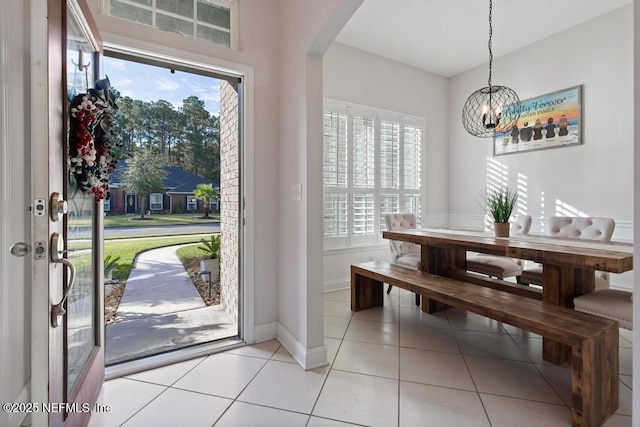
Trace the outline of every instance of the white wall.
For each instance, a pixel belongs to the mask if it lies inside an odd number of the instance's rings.
[[[28,386],[31,356],[30,335],[31,326],[30,289],[31,254],[21,258],[10,256],[9,247],[17,242],[31,242],[29,200],[30,189],[29,150],[29,114],[27,105],[30,97],[28,90],[29,60],[29,35],[28,2],[10,2],[3,5],[3,11],[0,17],[0,248],[0,336],[0,401],[23,403],[29,401]],[[0,426],[18,426],[25,414],[13,414],[2,411],[0,415]]]
[[[371,107],[414,115],[425,118],[425,185],[423,226],[446,226],[448,222],[448,167],[449,159],[448,146],[449,142],[448,127],[448,80],[443,77],[351,47],[336,42],[332,44],[324,57],[323,93],[325,97],[349,102]],[[351,264],[371,259],[378,260],[389,260],[389,246],[385,241],[382,245],[360,248],[328,250],[324,251],[324,290],[340,289],[349,286]]]
[[[324,347],[322,319],[322,80],[322,57],[329,43],[359,5],[360,0],[317,0],[305,2],[294,0],[281,0],[280,5],[281,23],[279,36],[280,56],[279,132],[279,197],[278,286],[278,338],[302,366],[308,369],[326,363],[326,351]],[[291,187],[299,184],[302,189],[301,200],[292,200]]]
[[[581,84],[583,88],[583,145],[492,157],[492,140],[472,137],[466,133],[459,118],[465,100],[475,90],[485,85],[489,68],[485,65],[454,77],[450,81],[449,125],[450,147],[449,178],[449,208],[452,226],[481,226],[483,212],[476,201],[479,193],[486,188],[488,162],[494,162],[507,169],[509,186],[516,189],[519,180],[526,182],[527,211],[534,217],[533,232],[540,231],[543,220],[556,214],[556,204],[560,201],[585,215],[612,217],[617,221],[613,239],[632,241],[633,235],[633,37],[633,5],[629,5],[493,61],[493,83],[506,85],[516,90],[521,100]],[[630,288],[631,274],[612,277],[612,284]],[[501,40],[494,38],[494,44]]]

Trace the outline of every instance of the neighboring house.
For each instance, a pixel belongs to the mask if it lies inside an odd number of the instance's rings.
[[[153,213],[158,213],[162,212],[169,213],[204,212],[204,203],[193,195],[198,184],[212,184],[214,188],[219,188],[219,184],[205,178],[199,177],[174,166],[167,166],[163,169],[167,172],[162,192],[147,194],[147,210]],[[112,173],[109,185],[111,194],[110,200],[104,200],[104,209],[105,213],[122,214],[134,214],[140,212],[141,202],[137,194],[127,192],[123,182],[127,166],[127,160],[118,161],[116,170]],[[215,200],[210,203],[209,212],[219,212],[220,206],[219,201]]]

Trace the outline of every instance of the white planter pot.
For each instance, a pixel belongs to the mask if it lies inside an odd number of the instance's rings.
[[[218,259],[202,259],[200,262],[200,270],[201,272],[205,271],[209,271],[211,274],[211,282],[217,278],[218,270]],[[201,274],[201,280],[205,281],[209,280],[209,275]]]

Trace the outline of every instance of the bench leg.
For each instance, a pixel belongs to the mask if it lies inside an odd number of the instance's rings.
[[[351,310],[355,312],[366,309],[384,305],[383,304],[383,284],[381,281],[375,280],[352,271],[351,284]]]
[[[572,351],[572,426],[600,426],[618,409],[619,387],[618,331],[615,324],[611,329],[595,338],[573,346]]]

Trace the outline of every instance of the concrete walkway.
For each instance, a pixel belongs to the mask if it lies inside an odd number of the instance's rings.
[[[122,298],[116,314],[116,322],[106,327],[106,364],[112,364],[147,356],[183,347],[237,335],[237,327],[220,305],[207,307],[192,282],[176,254],[176,250],[185,245],[179,245],[151,250],[138,255],[128,278]]]

